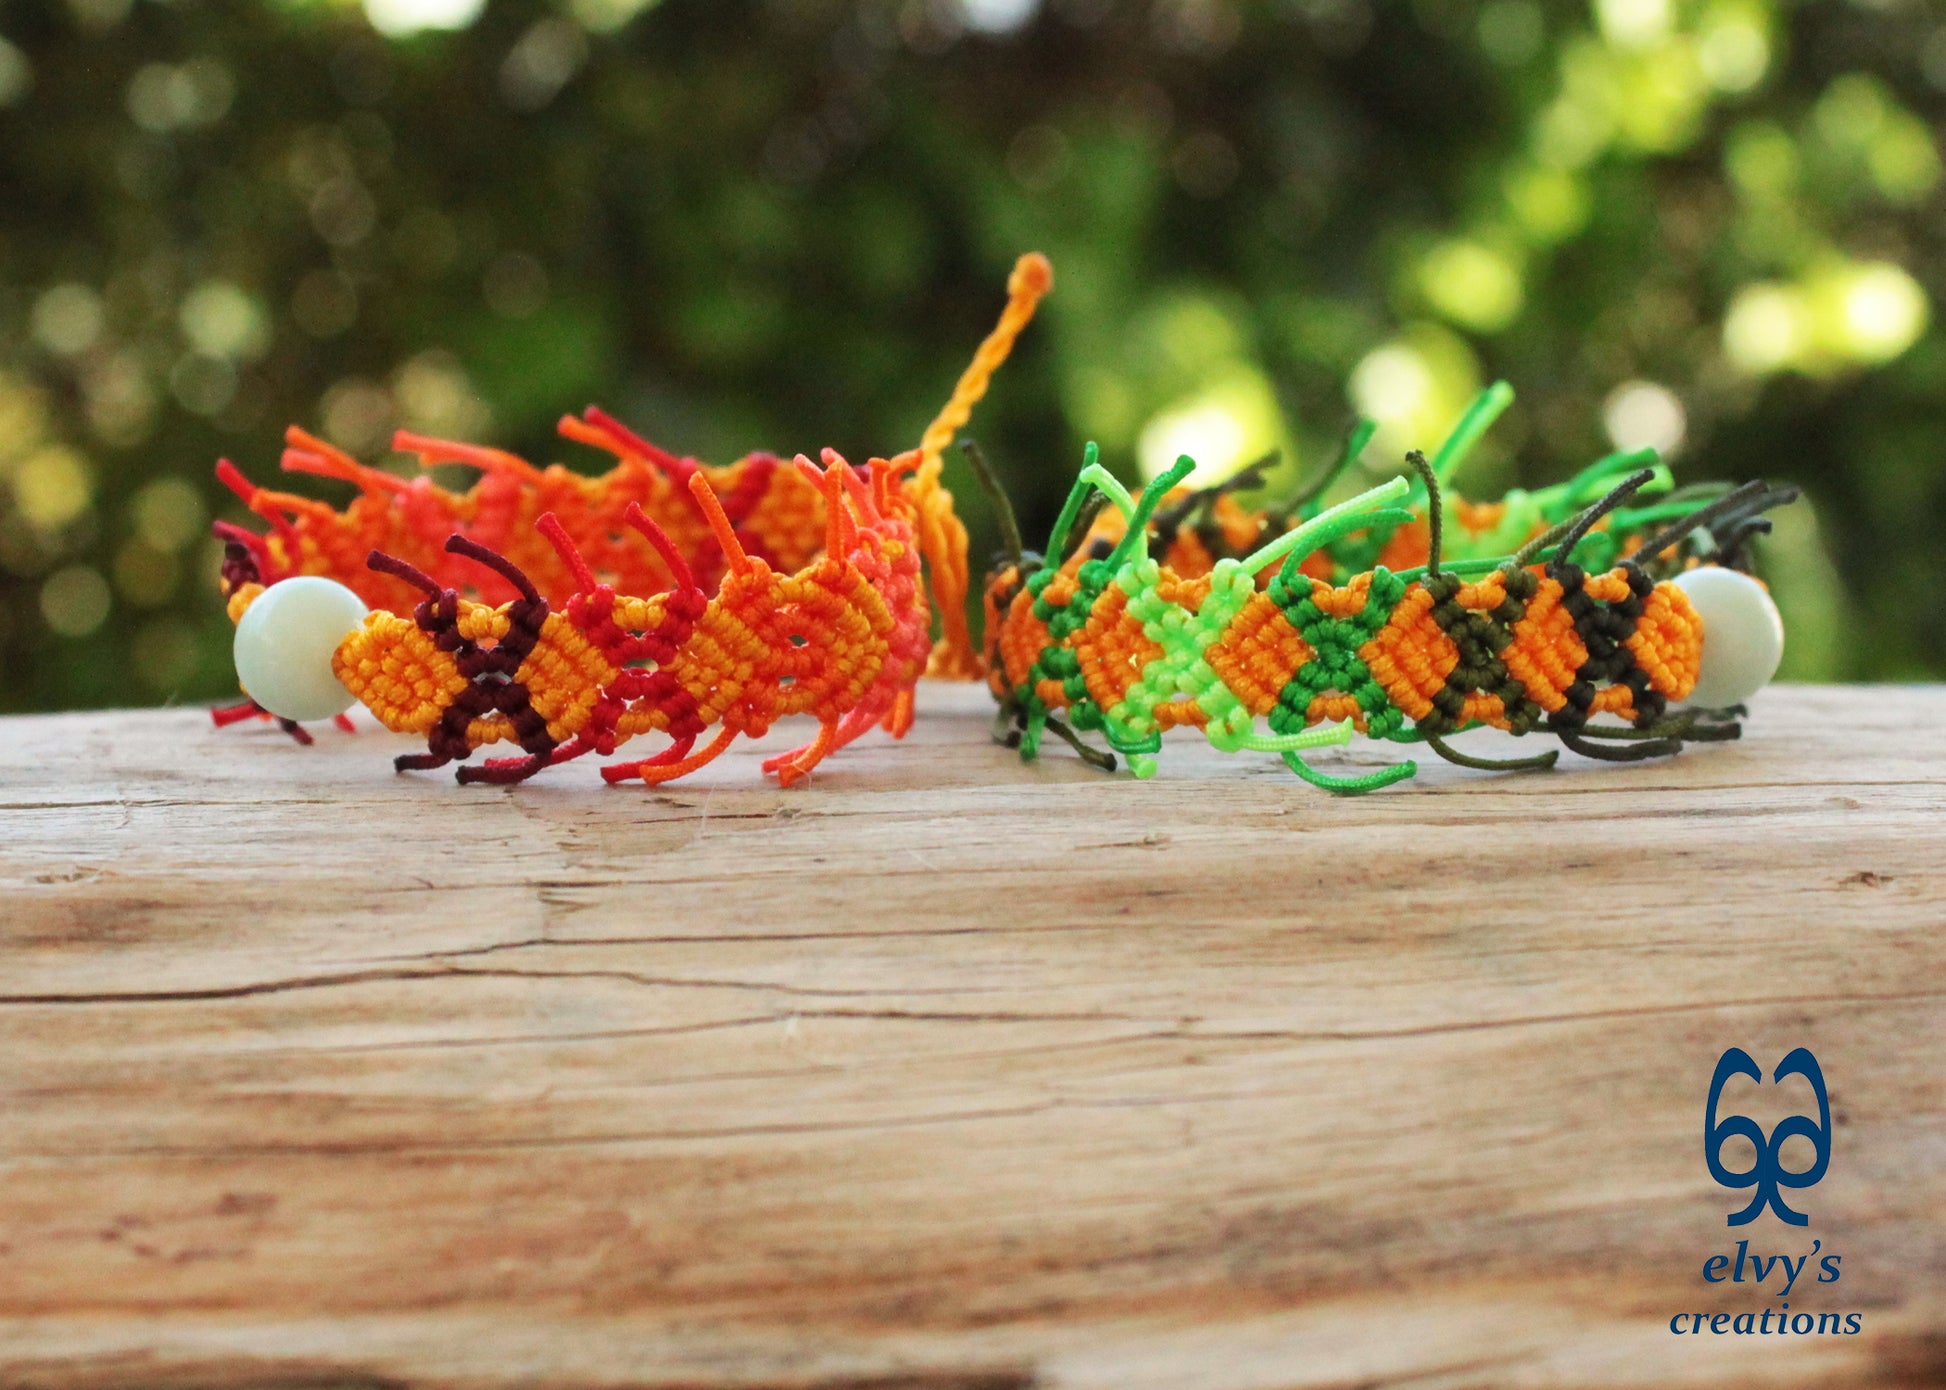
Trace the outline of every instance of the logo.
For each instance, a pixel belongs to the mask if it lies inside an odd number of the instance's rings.
[[[1805,1227],[1810,1219],[1786,1203],[1782,1194],[1811,1187],[1823,1178],[1830,1164],[1832,1116],[1821,1066],[1808,1048],[1798,1047],[1784,1056],[1770,1076],[1772,1086],[1801,1076],[1817,1098],[1818,1118],[1796,1113],[1777,1122],[1768,1133],[1748,1115],[1718,1115],[1724,1088],[1732,1077],[1744,1076],[1763,1086],[1763,1071],[1746,1050],[1732,1046],[1718,1058],[1709,1086],[1704,1122],[1704,1154],[1710,1178],[1730,1191],[1755,1190],[1748,1204],[1726,1218],[1731,1228],[1749,1224],[1767,1208],[1788,1226]],[[1769,1250],[1751,1250],[1751,1243],[1768,1244],[1761,1235],[1737,1240],[1731,1250],[1705,1256],[1700,1271],[1706,1308],[1678,1311],[1669,1320],[1670,1333],[1680,1336],[1854,1336],[1862,1333],[1863,1314],[1818,1307],[1842,1278],[1842,1254],[1828,1250],[1821,1236],[1800,1253],[1771,1244]],[[1782,1149],[1793,1138],[1808,1140],[1814,1157],[1809,1167],[1794,1171],[1783,1166]],[[1725,1146],[1735,1139],[1747,1140],[1754,1152],[1747,1168],[1732,1169],[1723,1162]],[[1761,1298],[1767,1306],[1754,1310],[1723,1306],[1724,1296]],[[1808,1294],[1816,1310],[1791,1307],[1794,1293],[1801,1303]]]
[[[1801,1190],[1813,1186],[1825,1176],[1831,1156],[1831,1117],[1825,1082],[1817,1060],[1807,1047],[1797,1047],[1780,1061],[1770,1077],[1774,1085],[1789,1076],[1803,1076],[1809,1083],[1819,1106],[1818,1120],[1799,1114],[1780,1120],[1767,1135],[1755,1121],[1744,1115],[1717,1116],[1722,1091],[1731,1076],[1744,1075],[1762,1084],[1764,1073],[1747,1051],[1732,1046],[1719,1057],[1709,1090],[1705,1116],[1704,1151],[1709,1173],[1718,1184],[1734,1191],[1755,1187],[1751,1203],[1726,1218],[1730,1227],[1748,1224],[1768,1206],[1785,1224],[1807,1226],[1809,1217],[1786,1204],[1781,1189]],[[1809,1167],[1796,1173],[1784,1167],[1780,1154],[1785,1142],[1795,1136],[1810,1140],[1815,1158]],[[1755,1150],[1748,1169],[1732,1170],[1721,1161],[1724,1143],[1738,1136],[1747,1139]]]

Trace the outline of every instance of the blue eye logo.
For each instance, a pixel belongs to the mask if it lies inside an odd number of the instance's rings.
[[[1807,1079],[1819,1105],[1819,1118],[1815,1122],[1805,1115],[1793,1115],[1777,1123],[1767,1136],[1754,1120],[1737,1114],[1718,1119],[1717,1111],[1722,1090],[1731,1076],[1744,1075],[1762,1084],[1763,1072],[1749,1054],[1734,1046],[1723,1053],[1716,1066],[1707,1101],[1704,1138],[1705,1156],[1710,1175],[1719,1185],[1732,1190],[1755,1187],[1755,1193],[1749,1205],[1728,1217],[1726,1224],[1733,1227],[1751,1222],[1768,1205],[1783,1222],[1797,1226],[1808,1225],[1808,1217],[1786,1205],[1779,1189],[1805,1189],[1819,1182],[1829,1167],[1831,1118],[1825,1082],[1815,1056],[1802,1046],[1785,1056],[1771,1075],[1774,1084],[1793,1074]],[[1801,1136],[1812,1142],[1815,1158],[1810,1168],[1794,1173],[1783,1166],[1780,1155],[1785,1140]],[[1720,1153],[1726,1140],[1739,1136],[1747,1139],[1755,1149],[1750,1168],[1738,1172],[1724,1167]]]

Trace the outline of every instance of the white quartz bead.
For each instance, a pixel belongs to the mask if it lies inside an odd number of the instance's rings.
[[[1752,577],[1737,570],[1707,565],[1681,572],[1671,581],[1684,592],[1702,621],[1703,631],[1699,677],[1685,704],[1707,709],[1719,709],[1744,703],[1771,680],[1780,664],[1784,645],[1784,629],[1781,616],[1768,591]]]
[[[277,717],[305,721],[329,718],[349,709],[357,701],[333,672],[332,658],[343,638],[361,626],[368,609],[351,588],[317,575],[288,578],[266,588],[249,606],[236,626],[233,649],[235,667],[241,687],[256,703]]]

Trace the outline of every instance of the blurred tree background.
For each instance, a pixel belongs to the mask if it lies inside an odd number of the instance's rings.
[[[0,709],[211,699],[234,691],[207,522],[238,510],[210,479],[220,455],[269,480],[289,420],[378,461],[401,424],[599,467],[552,435],[556,416],[596,400],[676,450],[723,462],[752,448],[888,452],[912,444],[997,310],[1013,256],[1034,247],[1054,257],[1058,287],[973,424],[1033,530],[1045,528],[1089,438],[1131,479],[1189,450],[1215,474],[1278,447],[1287,479],[1324,464],[1354,410],[1382,421],[1372,467],[1436,440],[1476,388],[1505,376],[1520,397],[1462,479],[1473,495],[1553,480],[1617,444],[1664,446],[1683,480],[1764,474],[1802,482],[1812,502],[1781,515],[1766,566],[1793,628],[1788,673],[1807,678],[1908,678],[1946,674],[1942,451],[1946,451],[1946,232],[1936,126],[1946,105],[1946,11],[1915,0],[485,0],[0,0]],[[994,532],[958,459],[950,472],[983,554]]]

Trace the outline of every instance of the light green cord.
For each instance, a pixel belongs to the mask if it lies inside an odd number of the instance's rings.
[[[1270,542],[1238,563],[1252,575],[1272,564],[1291,558],[1299,562],[1323,546],[1352,531],[1372,525],[1372,515],[1409,493],[1410,485],[1405,478],[1399,476],[1322,512],[1317,516]]]
[[[1087,497],[1094,489],[1087,477],[1088,470],[1097,467],[1099,451],[1095,441],[1089,441],[1084,448],[1083,471],[1072,486],[1054,525],[1045,553],[1048,565],[1057,567],[1063,558],[1063,548]]]
[[[1506,381],[1496,381],[1475,398],[1431,460],[1434,476],[1443,484],[1459,466],[1479,439],[1494,422],[1514,401],[1514,392]]]

